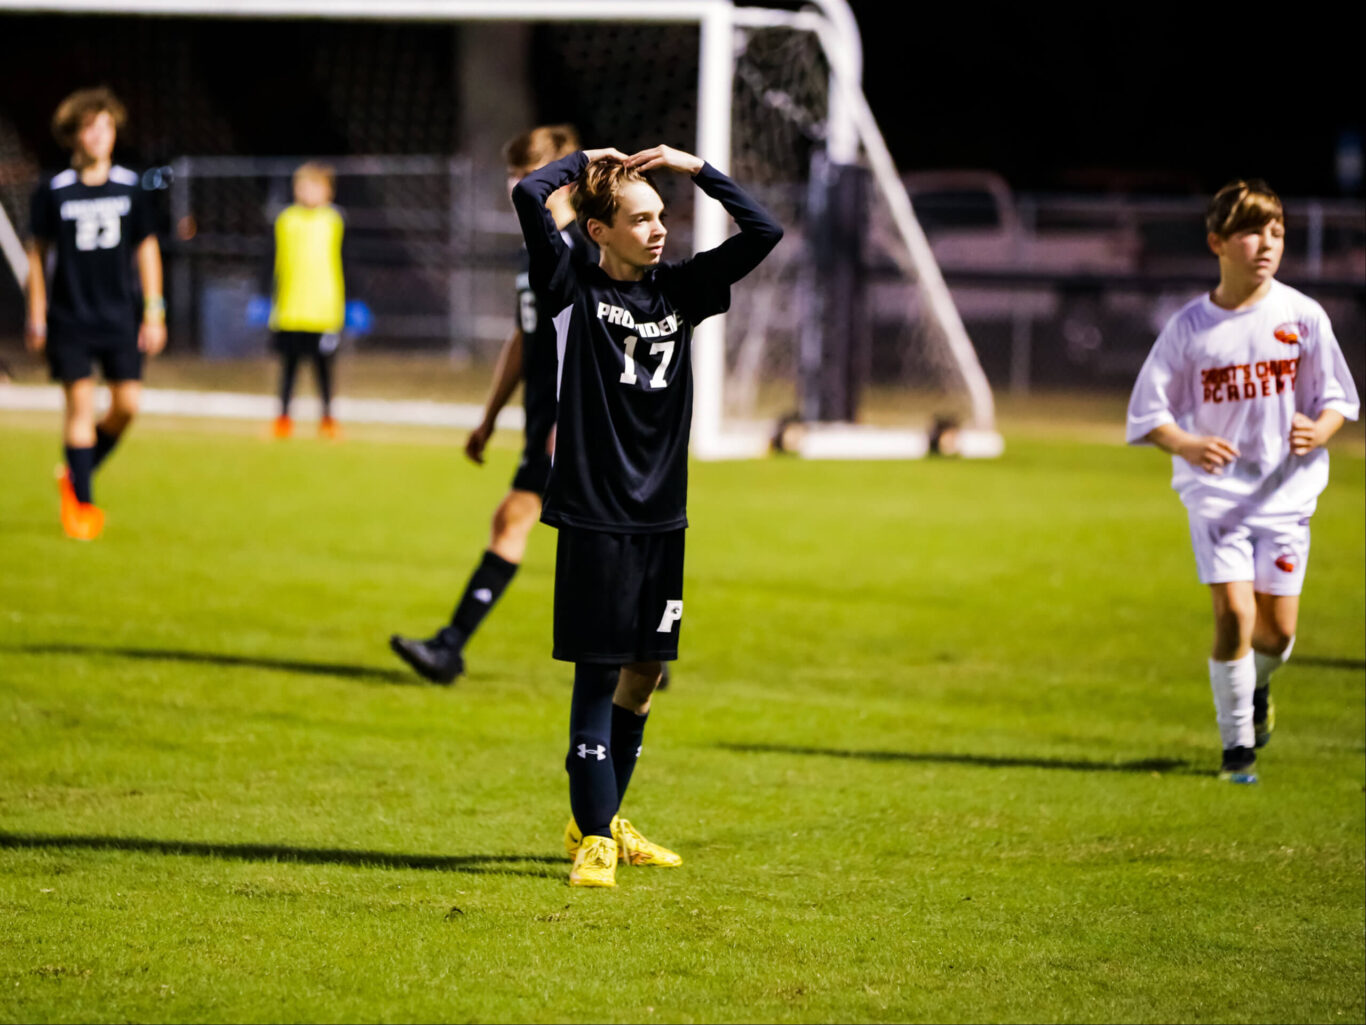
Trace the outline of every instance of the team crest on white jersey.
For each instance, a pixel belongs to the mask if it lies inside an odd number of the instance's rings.
[[[1280,342],[1291,345],[1300,344],[1307,333],[1306,325],[1300,322],[1286,322],[1276,326],[1274,330],[1274,337]]]

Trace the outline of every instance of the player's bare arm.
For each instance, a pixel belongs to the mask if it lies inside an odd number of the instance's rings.
[[[39,240],[33,240],[28,247],[29,267],[27,289],[27,314],[25,330],[26,347],[32,352],[41,353],[45,349],[47,336],[47,294],[44,270],[48,246]]]
[[[1294,413],[1289,439],[1291,450],[1295,455],[1304,455],[1326,444],[1345,422],[1344,416],[1336,410],[1328,409],[1323,411],[1317,419],[1313,419],[1303,413]]]
[[[659,145],[637,152],[626,159],[627,166],[642,172],[647,172],[661,168],[694,176],[702,169],[704,162],[698,156],[664,145]]]
[[[138,348],[149,355],[157,355],[163,350],[167,339],[163,293],[163,281],[162,264],[158,242],[155,235],[149,235],[138,246],[136,259],[144,297],[144,314],[138,337]]]
[[[515,328],[506,341],[500,353],[495,367],[494,382],[487,400],[481,422],[470,434],[465,445],[465,453],[470,460],[479,465],[484,464],[484,450],[495,429],[496,418],[514,393],[522,377],[522,362],[523,334],[520,328]]]
[[[1145,438],[1164,451],[1182,458],[1192,465],[1208,473],[1216,473],[1239,457],[1240,452],[1230,441],[1217,436],[1198,436],[1185,431],[1170,422],[1153,429]]]

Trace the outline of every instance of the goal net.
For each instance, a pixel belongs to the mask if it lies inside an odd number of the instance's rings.
[[[516,65],[534,121],[573,123],[587,146],[612,145],[628,151],[662,142],[693,149],[753,192],[785,226],[785,239],[762,265],[734,290],[730,312],[700,325],[696,335],[694,452],[703,459],[762,454],[773,446],[815,457],[908,457],[926,453],[942,425],[954,425],[954,449],[970,456],[999,453],[991,392],[859,86],[858,41],[844,0],[823,0],[804,11],[735,6],[726,0],[395,0],[381,4],[348,0],[46,0],[41,9],[171,17],[382,25],[383,47],[329,33],[327,70],[348,151],[328,159],[338,170],[339,196],[362,255],[348,264],[373,315],[369,344],[443,347],[466,353],[493,353],[503,336],[518,233],[499,186],[503,170],[491,152],[436,152],[416,110],[438,120],[449,94],[425,95],[441,70],[407,58],[395,27],[417,33],[510,21],[524,26],[528,53]],[[219,332],[196,331],[200,346],[240,346],[222,330],[253,288],[269,245],[269,212],[287,200],[287,174],[297,159],[198,151],[190,141],[170,159],[173,243],[168,253],[169,315]],[[723,211],[675,176],[656,177],[670,213],[670,256],[717,245],[732,229]],[[365,77],[364,97],[343,85]],[[527,126],[508,123],[503,138]]]

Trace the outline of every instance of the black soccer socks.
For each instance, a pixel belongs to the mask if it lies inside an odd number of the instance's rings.
[[[480,563],[469,580],[463,594],[452,615],[449,628],[443,632],[446,642],[460,650],[504,591],[518,570],[518,564],[505,560],[491,551],[485,551]]]
[[[620,671],[620,666],[585,663],[576,663],[570,718],[570,748],[566,758],[566,768],[568,772],[571,810],[583,836],[611,837],[611,822],[619,803],[615,765],[612,748],[612,732],[615,706],[612,701]]]
[[[96,425],[96,441],[93,451],[93,458],[92,471],[100,466],[120,440],[122,432],[110,432]]]
[[[623,800],[640,752],[648,713],[640,715],[632,710],[613,703],[612,709],[610,750],[617,791],[618,809]]]
[[[78,501],[85,503],[92,503],[92,476],[95,464],[96,447],[81,447],[65,446],[65,455],[73,490]]]

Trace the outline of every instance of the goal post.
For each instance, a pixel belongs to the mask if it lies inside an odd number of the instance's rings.
[[[868,331],[878,344],[869,348],[862,369],[872,399],[857,411],[857,423],[805,423],[787,450],[820,458],[900,458],[922,455],[930,448],[932,418],[956,424],[959,452],[967,456],[1000,454],[991,390],[861,87],[862,54],[856,22],[846,0],[818,0],[802,11],[733,5],[731,0],[367,0],[0,0],[0,10],[197,18],[417,22],[508,22],[592,25],[595,34],[580,44],[586,51],[603,46],[583,61],[629,61],[632,51],[610,51],[612,31],[621,26],[685,26],[697,30],[695,83],[674,84],[675,91],[695,89],[695,152],[753,190],[789,229],[790,238],[736,292],[731,312],[698,325],[694,341],[694,453],[702,459],[754,456],[770,450],[776,424],[798,409],[800,335],[808,297],[823,286],[801,254],[811,228],[807,195],[813,164],[857,169],[869,195],[863,221],[871,225],[856,274],[868,276]],[[680,197],[691,213],[691,247],[698,252],[721,243],[733,229],[720,204]],[[655,97],[641,96],[639,117],[648,122]]]

